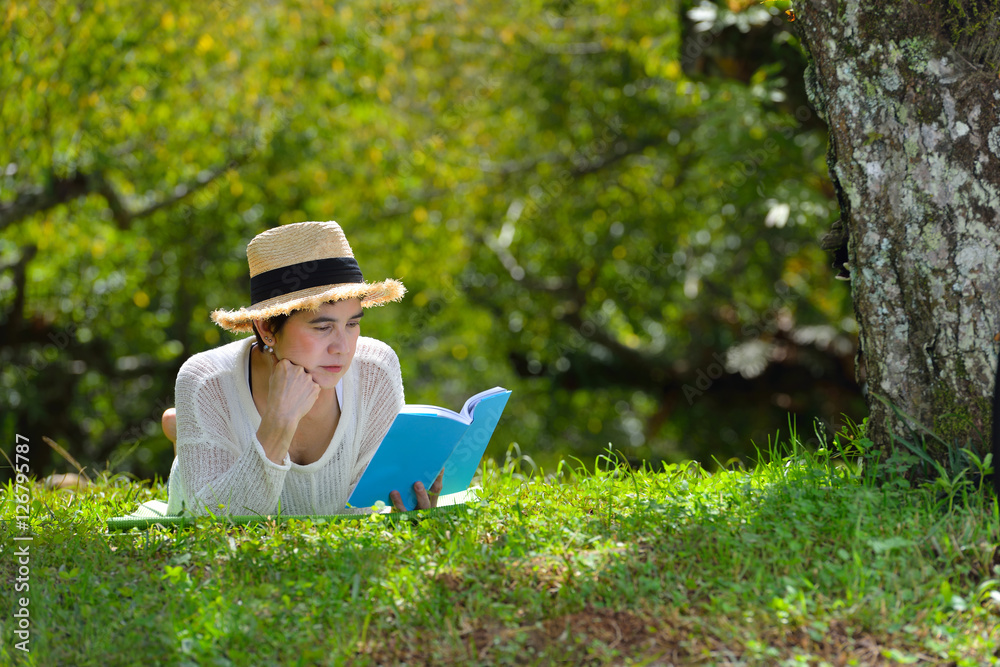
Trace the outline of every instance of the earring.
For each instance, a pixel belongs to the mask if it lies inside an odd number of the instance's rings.
[[[273,348],[269,344],[273,342],[273,340],[269,338],[267,338],[264,347],[264,351],[267,353],[273,353]]]

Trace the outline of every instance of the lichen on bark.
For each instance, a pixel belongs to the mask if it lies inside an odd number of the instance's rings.
[[[879,394],[948,441],[963,446],[989,432],[995,351],[994,334],[1000,331],[1000,151],[993,150],[994,136],[1000,141],[1000,84],[989,60],[993,51],[982,45],[991,39],[1000,43],[1000,29],[979,19],[997,15],[997,2],[950,0],[935,7],[912,3],[871,3],[858,0],[811,0],[796,4],[802,40],[813,59],[807,89],[830,129],[830,168],[848,231],[852,289],[869,394],[869,435],[880,448],[892,447],[890,434],[908,430],[874,394]],[[955,18],[963,10],[967,19]]]

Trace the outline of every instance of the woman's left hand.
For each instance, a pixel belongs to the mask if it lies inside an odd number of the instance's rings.
[[[443,469],[433,483],[430,489],[426,489],[421,481],[414,482],[413,489],[417,498],[417,507],[414,509],[429,509],[437,506],[437,503],[443,483]],[[395,511],[404,512],[408,511],[403,503],[400,492],[393,490],[389,496]]]

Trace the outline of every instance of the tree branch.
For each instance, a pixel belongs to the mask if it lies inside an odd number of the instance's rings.
[[[483,172],[497,174],[503,176],[530,171],[543,163],[562,163],[572,161],[572,156],[559,152],[548,153],[519,160],[511,160],[500,163],[485,160],[481,161],[480,165]],[[620,153],[615,152],[605,157],[585,162],[574,167],[571,171],[573,176],[581,176],[596,172],[629,156],[642,153],[646,148],[660,144],[664,139],[657,137],[642,137],[638,141],[628,145],[624,151]]]
[[[27,268],[28,263],[33,260],[37,253],[37,245],[31,244],[21,248],[21,258],[14,264],[3,267],[3,269],[12,268],[15,294],[13,303],[5,318],[6,324],[4,328],[16,330],[23,327],[24,307],[26,296]]]
[[[76,173],[68,178],[55,178],[46,186],[38,186],[21,191],[13,201],[0,203],[0,230],[18,221],[42,211],[47,210],[89,194],[93,188],[93,184],[85,174]]]
[[[194,180],[175,186],[171,195],[162,195],[157,202],[137,210],[129,210],[109,180],[100,172],[89,174],[78,172],[67,178],[56,178],[46,186],[30,187],[19,193],[12,201],[0,202],[0,230],[31,216],[91,194],[98,194],[104,197],[115,221],[120,229],[127,229],[132,222],[178,203],[205,187],[227,171],[245,164],[253,153],[243,153],[206,172],[202,172]]]

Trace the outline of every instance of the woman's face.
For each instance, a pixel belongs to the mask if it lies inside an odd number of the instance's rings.
[[[360,332],[360,320],[363,314],[360,299],[355,298],[323,304],[314,312],[302,310],[294,312],[274,337],[275,342],[272,346],[277,359],[286,359],[304,368],[322,389],[333,389],[349,368],[354,356]]]

